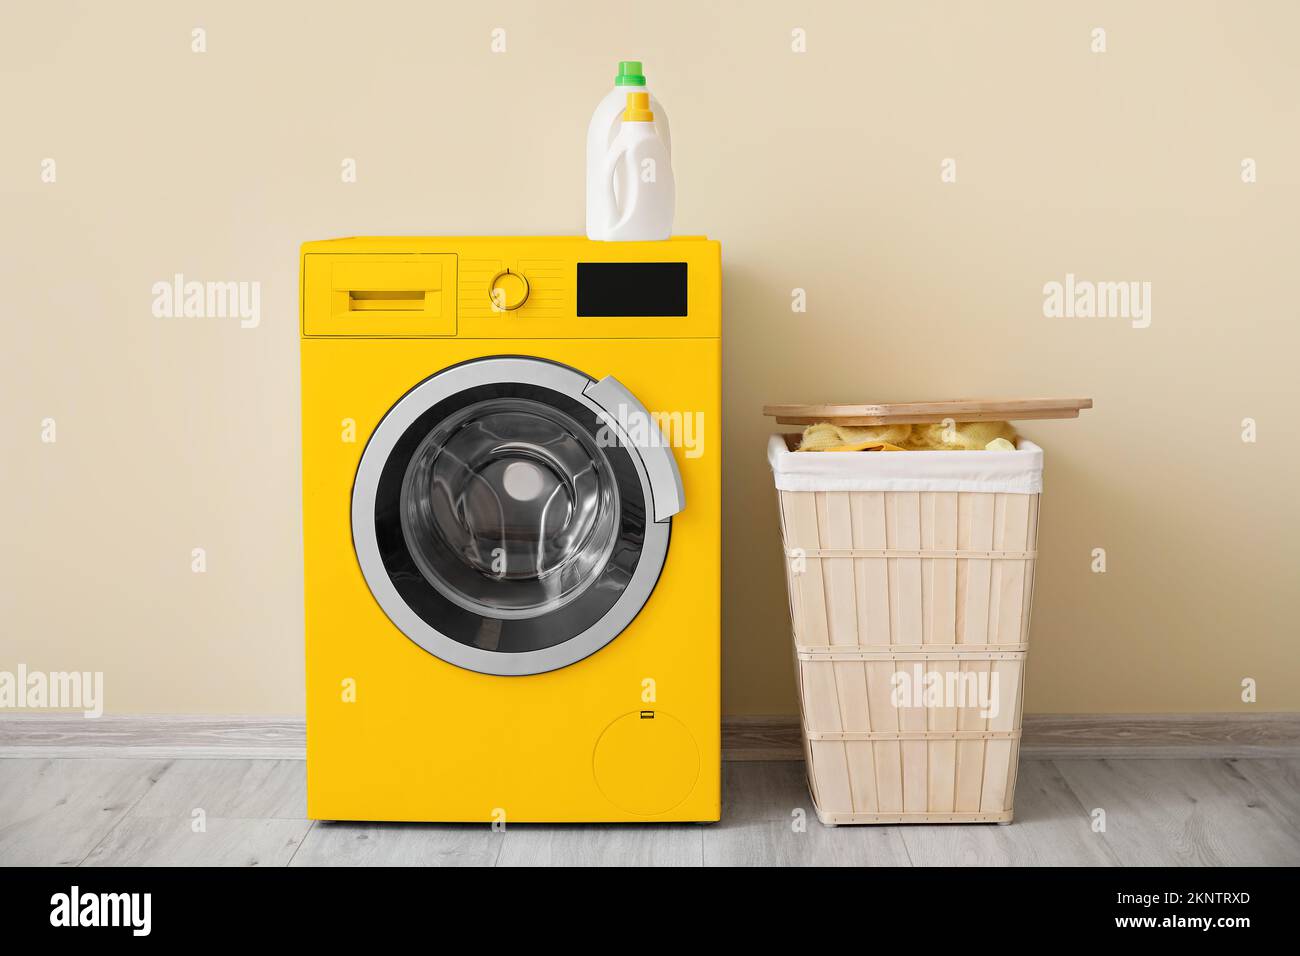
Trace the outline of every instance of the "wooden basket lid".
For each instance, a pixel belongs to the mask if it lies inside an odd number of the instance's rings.
[[[777,404],[764,406],[763,412],[782,424],[805,425],[828,422],[844,425],[873,425],[939,423],[948,420],[963,422],[1077,418],[1080,410],[1092,407],[1092,399],[1035,398],[1031,399],[963,399],[942,401],[861,405],[823,404]]]

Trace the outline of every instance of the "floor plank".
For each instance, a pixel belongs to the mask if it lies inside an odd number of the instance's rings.
[[[1288,826],[1293,833],[1300,833],[1300,759],[1232,759],[1227,762],[1232,771],[1243,776],[1254,787],[1255,791]]]
[[[1106,832],[1100,835],[1122,865],[1182,865],[1205,866],[1240,865],[1300,865],[1300,836],[1264,799],[1252,783],[1225,760],[1061,760],[1056,762],[1069,786],[1089,811],[1097,807],[1105,811]]]
[[[504,835],[491,830],[488,825],[392,824],[375,824],[340,822],[320,822],[313,826],[292,861],[294,866],[493,866],[500,853]]]
[[[901,828],[903,841],[914,866],[1107,866],[1119,862],[1104,840],[1091,830],[1091,818],[1054,763],[1047,761],[1021,761],[1015,793],[1015,819],[1013,825],[913,826]]]
[[[131,807],[149,790],[168,766],[167,762],[144,760],[0,759],[0,864],[8,866],[35,865],[78,865],[124,818]]]
[[[190,819],[175,816],[143,817],[128,816],[89,854],[83,866],[287,866],[312,824],[308,820],[207,818],[204,832],[194,832]]]
[[[301,820],[306,817],[305,762],[292,760],[189,759],[172,762],[132,810],[132,817],[192,816],[195,809],[202,809],[208,817],[284,819]]]
[[[305,820],[304,767],[302,761],[263,760],[39,759],[0,759],[0,865],[439,865],[1135,865],[1300,865],[1300,759],[1157,759],[1021,761],[1014,825],[990,825],[822,827],[816,820],[799,761],[724,763],[724,817],[714,825],[510,825],[503,834],[481,825],[316,823]],[[1092,811],[1106,811],[1106,832],[1092,832]],[[203,809],[207,831],[193,832],[194,810]]]
[[[848,866],[906,866],[911,864],[898,827],[823,827],[818,821],[806,786],[803,761],[772,762],[724,762],[724,808],[721,822],[703,828],[704,863],[709,866],[780,866],[797,865]]]
[[[697,867],[702,865],[701,825],[569,825],[515,824],[506,826],[501,855],[496,864],[502,866],[668,866]]]

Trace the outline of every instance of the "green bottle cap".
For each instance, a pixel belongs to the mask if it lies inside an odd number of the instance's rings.
[[[642,72],[642,61],[620,61],[618,67],[618,73],[615,80],[615,86],[646,86],[646,79]]]

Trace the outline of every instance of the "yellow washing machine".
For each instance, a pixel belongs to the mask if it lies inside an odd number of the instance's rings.
[[[567,237],[356,238],[306,243],[301,250],[301,343],[306,638],[308,814],[314,819],[406,821],[713,821],[720,815],[720,250],[716,242],[694,237],[643,243],[605,243]]]

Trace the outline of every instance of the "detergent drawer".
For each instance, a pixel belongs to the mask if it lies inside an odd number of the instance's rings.
[[[303,334],[309,336],[406,337],[453,336],[457,330],[457,258],[455,254],[309,254],[304,257],[303,302]]]

